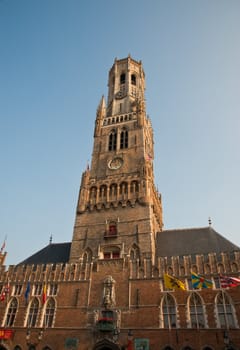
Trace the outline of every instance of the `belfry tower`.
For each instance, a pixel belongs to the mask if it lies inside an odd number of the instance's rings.
[[[153,162],[154,157],[153,142],[153,133],[151,123],[146,114],[144,93],[145,89],[145,77],[141,61],[137,62],[129,56],[124,59],[116,60],[109,72],[108,87],[108,98],[107,105],[103,96],[97,109],[94,136],[94,142],[91,165],[82,175],[70,256],[70,262],[76,262],[82,259],[86,262],[101,259],[119,259],[130,255],[140,259],[150,259],[154,262],[155,257],[156,233],[163,230],[161,198],[154,185]]]

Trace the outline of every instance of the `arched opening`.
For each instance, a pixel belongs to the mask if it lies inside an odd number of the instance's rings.
[[[93,349],[94,350],[120,350],[120,348],[117,344],[112,342],[107,339],[104,339],[102,340],[95,344],[95,345]]]

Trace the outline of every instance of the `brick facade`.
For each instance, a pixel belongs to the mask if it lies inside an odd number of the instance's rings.
[[[107,105],[103,97],[98,107],[95,124],[92,163],[82,176],[73,235],[68,257],[59,260],[53,259],[53,254],[45,254],[44,261],[40,260],[41,253],[16,266],[4,267],[5,255],[1,255],[0,287],[2,291],[10,284],[10,291],[0,303],[0,350],[42,349],[49,350],[71,349],[86,350],[129,350],[234,349],[240,348],[240,287],[221,289],[219,283],[219,274],[239,277],[240,255],[239,248],[227,243],[210,227],[204,230],[210,237],[222,239],[224,248],[221,253],[216,245],[216,250],[203,251],[199,244],[199,252],[179,254],[177,248],[172,256],[163,253],[158,244],[160,235],[166,234],[163,227],[161,196],[155,188],[154,181],[153,161],[154,155],[152,125],[146,114],[144,98],[145,77],[141,62],[128,58],[116,60],[109,73],[109,88]],[[193,290],[191,283],[191,271],[202,274],[213,282],[213,289]],[[163,279],[165,272],[178,278],[186,285],[186,290],[166,290]],[[47,291],[46,303],[41,303],[45,286]],[[188,244],[179,239],[179,247]],[[50,251],[52,241],[44,251]],[[30,290],[26,299],[26,291],[29,284]]]

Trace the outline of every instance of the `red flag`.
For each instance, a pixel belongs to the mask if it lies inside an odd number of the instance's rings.
[[[7,283],[3,288],[0,296],[0,301],[4,301],[7,295],[9,294],[10,290],[10,286],[8,282]]]
[[[221,276],[220,277],[221,288],[227,288],[236,287],[240,285],[240,279],[235,277]]]
[[[43,287],[42,298],[42,304],[44,305],[46,301],[47,297],[47,288],[45,283]]]

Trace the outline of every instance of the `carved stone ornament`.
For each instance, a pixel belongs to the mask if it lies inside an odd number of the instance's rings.
[[[102,303],[105,308],[108,309],[114,306],[115,304],[115,280],[111,277],[113,276],[107,276],[105,280],[104,279],[103,296],[103,303]]]

